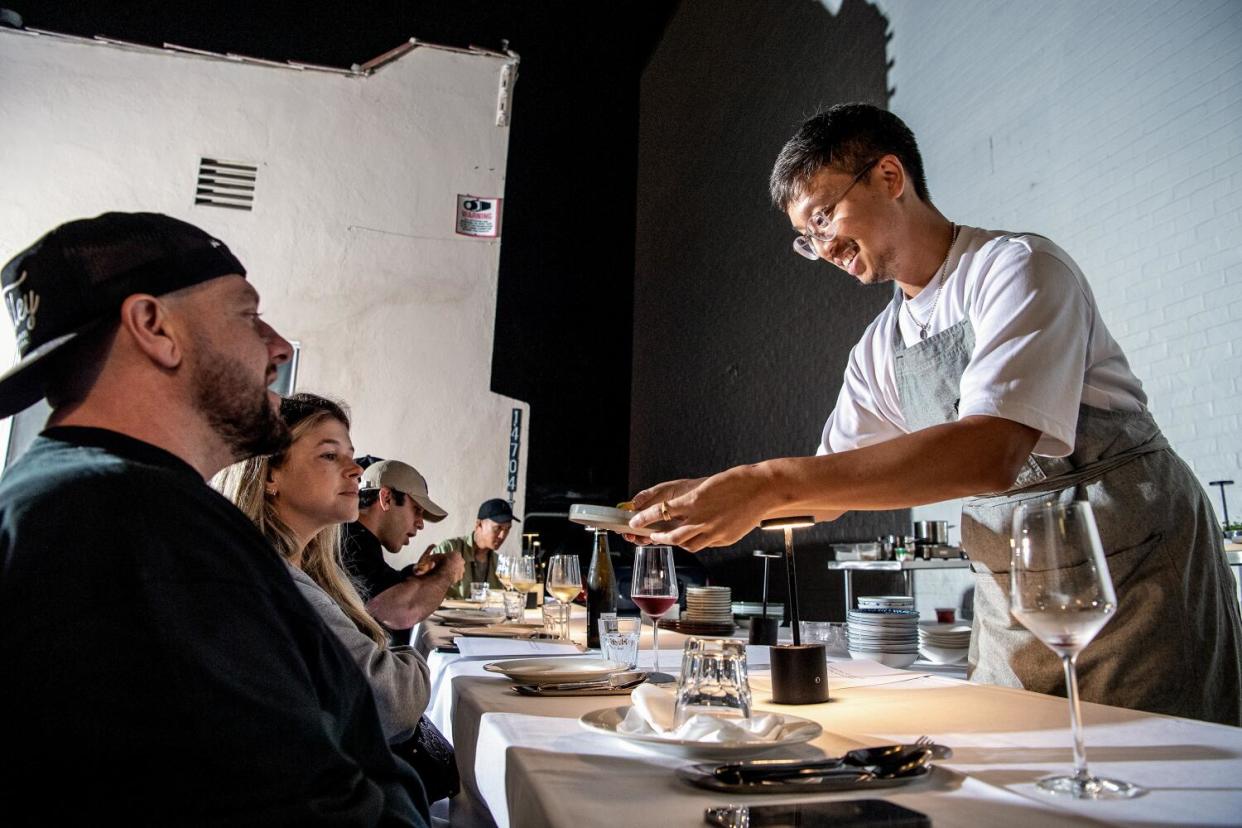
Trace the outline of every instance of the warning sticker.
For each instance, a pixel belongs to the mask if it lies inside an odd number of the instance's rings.
[[[501,198],[484,197],[458,194],[456,234],[484,238],[497,238],[500,234],[500,226]]]

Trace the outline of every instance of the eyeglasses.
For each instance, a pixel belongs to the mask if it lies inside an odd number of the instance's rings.
[[[866,164],[854,177],[852,181],[827,211],[819,209],[812,214],[803,233],[795,238],[793,242],[794,252],[812,261],[819,260],[819,255],[814,242],[827,243],[833,241],[837,235],[838,219],[829,217],[834,213],[837,206],[848,194],[853,187],[881,160],[876,158]]]

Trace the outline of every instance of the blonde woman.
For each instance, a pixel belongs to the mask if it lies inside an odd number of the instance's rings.
[[[250,459],[226,468],[215,478],[214,485],[252,520],[285,561],[299,590],[348,650],[372,687],[385,737],[392,746],[410,739],[428,702],[429,676],[425,660],[410,648],[388,645],[388,633],[367,611],[354,586],[342,568],[339,551],[341,524],[357,520],[360,466],[354,462],[348,415],[341,405],[313,394],[297,394],[282,401],[281,412],[292,434],[292,444],[282,453]]]

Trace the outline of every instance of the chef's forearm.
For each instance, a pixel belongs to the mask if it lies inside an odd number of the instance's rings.
[[[775,459],[756,465],[755,471],[766,478],[769,501],[765,516],[812,514],[827,520],[846,510],[873,510],[903,508],[1009,488],[1038,439],[1039,432],[1022,424],[996,417],[976,416],[922,430],[869,447],[824,456]]]

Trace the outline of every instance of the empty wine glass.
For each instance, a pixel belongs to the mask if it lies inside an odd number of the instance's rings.
[[[635,552],[631,585],[631,598],[645,617],[650,618],[653,628],[653,677],[660,674],[659,662],[658,633],[659,618],[678,601],[678,587],[672,546],[637,546]],[[671,680],[672,676],[666,676],[662,680]]]
[[[519,557],[516,555],[502,552],[498,554],[496,566],[496,577],[507,592],[513,589],[511,574],[512,562]]]
[[[1074,774],[1045,777],[1036,783],[1038,788],[1048,793],[1082,799],[1114,799],[1134,797],[1145,790],[1133,784],[1091,775],[1086,761],[1075,665],[1076,658],[1114,614],[1117,601],[1090,504],[1084,501],[1065,503],[1046,503],[1020,506],[1014,514],[1011,577],[1011,610],[1021,623],[1063,659],[1073,735]]]

